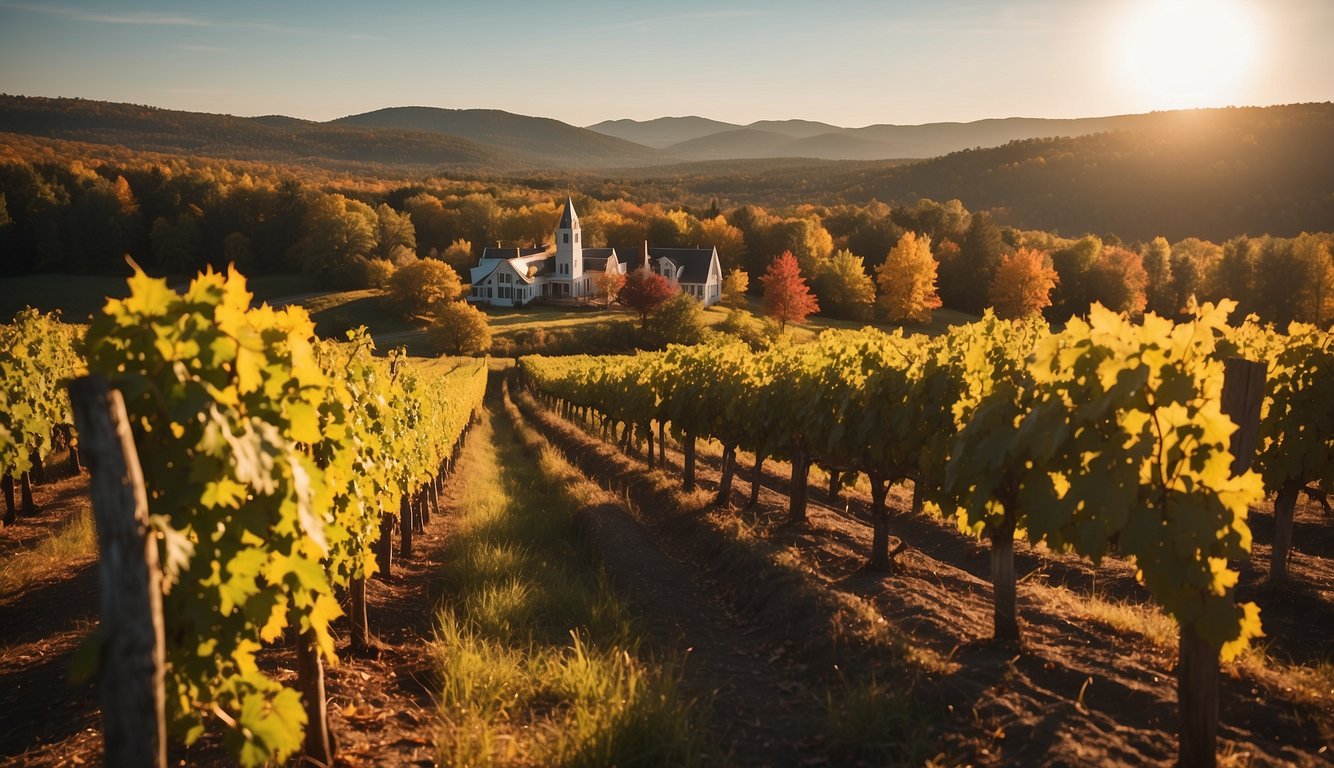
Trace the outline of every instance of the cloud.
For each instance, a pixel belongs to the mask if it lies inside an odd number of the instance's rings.
[[[130,26],[241,29],[286,34],[317,34],[314,30],[250,21],[227,21],[184,14],[135,10],[109,11],[30,3],[0,3],[0,8],[62,18],[77,22]],[[355,39],[374,39],[367,34],[335,35]]]

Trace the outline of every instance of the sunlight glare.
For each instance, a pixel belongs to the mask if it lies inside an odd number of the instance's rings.
[[[1249,73],[1254,62],[1257,45],[1254,20],[1248,8],[1233,0],[1148,0],[1133,7],[1122,25],[1118,55],[1133,85],[1145,95],[1154,98],[1159,107],[1183,107],[1208,106],[1235,95],[1241,80]]]

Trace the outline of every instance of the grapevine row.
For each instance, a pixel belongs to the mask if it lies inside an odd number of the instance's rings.
[[[593,409],[610,429],[624,423],[623,442],[647,434],[652,464],[651,421],[666,422],[684,444],[686,487],[693,486],[693,443],[704,436],[724,445],[720,503],[729,497],[736,448],[754,452],[758,471],[765,457],[783,457],[792,463],[790,514],[795,522],[804,518],[807,467],[815,459],[832,472],[861,471],[871,479],[874,529],[871,565],[889,565],[886,485],[912,477],[924,500],[991,544],[997,638],[1018,640],[1013,549],[1015,535],[1097,561],[1113,551],[1135,559],[1141,582],[1182,628],[1184,671],[1234,656],[1261,632],[1258,607],[1232,599],[1237,573],[1227,565],[1250,552],[1247,508],[1265,494],[1259,473],[1233,474],[1229,438],[1235,427],[1220,408],[1224,356],[1266,345],[1271,372],[1262,425],[1261,468],[1271,490],[1329,480],[1331,458],[1330,334],[1295,324],[1285,337],[1247,324],[1229,327],[1230,302],[1199,308],[1193,320],[1178,324],[1151,315],[1138,325],[1100,307],[1054,334],[1040,323],[1005,322],[990,315],[933,340],[874,331],[828,332],[808,346],[780,346],[758,355],[741,345],[701,346],[627,358],[523,358],[521,368],[534,389],[568,408]],[[1183,670],[1183,711],[1189,691]]]
[[[163,567],[167,708],[173,727],[191,744],[207,730],[220,728],[230,753],[244,766],[280,761],[300,750],[326,763],[329,756],[320,667],[337,661],[330,623],[342,613],[335,589],[351,595],[353,645],[367,644],[364,580],[388,566],[388,539],[397,514],[405,546],[426,513],[485,390],[486,367],[474,362],[446,371],[420,366],[400,356],[375,357],[369,336],[355,331],[343,342],[319,341],[303,308],[253,308],[243,277],[235,272],[201,274],[182,295],[140,272],[131,278],[128,298],[110,301],[87,333],[87,368],[107,377],[123,394],[148,492],[148,508]],[[301,692],[286,687],[256,664],[257,652],[286,638],[296,644]]]
[[[14,500],[15,480],[20,483],[22,494],[21,504],[24,514],[34,514],[31,486],[34,474],[41,478],[43,467],[59,440],[72,449],[72,417],[69,399],[62,383],[82,372],[83,361],[76,351],[80,334],[78,328],[60,322],[57,314],[43,314],[34,309],[25,309],[17,314],[9,324],[0,325],[0,471],[6,503],[4,525],[13,524],[18,511]]]

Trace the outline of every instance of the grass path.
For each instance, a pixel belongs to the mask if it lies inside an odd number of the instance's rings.
[[[436,741],[437,762],[444,765],[562,765],[573,766],[688,765],[700,762],[703,748],[691,706],[678,691],[675,672],[644,651],[639,628],[580,546],[574,515],[602,492],[576,475],[556,452],[547,449],[535,457],[520,444],[509,421],[487,415],[478,427],[475,451],[460,470],[466,482],[447,518],[449,543],[441,576],[444,599],[433,648],[442,685]]]

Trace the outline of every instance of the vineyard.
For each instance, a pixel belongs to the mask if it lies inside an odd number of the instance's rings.
[[[425,731],[441,764],[985,764],[1042,763],[1323,764],[1334,744],[1329,629],[1334,607],[1327,493],[1334,483],[1334,346],[1327,332],[1295,323],[1284,331],[1230,319],[1231,303],[1202,306],[1184,323],[1148,316],[1139,324],[1099,307],[1060,330],[990,315],[934,338],[876,331],[828,331],[809,344],[779,344],[759,353],[742,344],[710,344],[628,356],[526,357],[488,392],[488,367],[377,354],[364,332],[320,341],[304,309],[253,307],[243,277],[204,273],[182,294],[140,273],[86,330],[28,310],[0,330],[0,472],[5,478],[6,532],[41,513],[33,499],[60,456],[75,476],[88,463],[95,509],[104,468],[90,419],[98,410],[121,414],[130,476],[141,474],[141,544],[150,601],[137,628],[159,626],[164,726],[151,748],[213,762],[259,765],[297,759],[349,763],[356,706],[329,707],[326,665],[352,670],[385,651],[369,614],[368,584],[438,566],[447,585],[434,643],[446,650],[431,677],[440,720]],[[540,516],[520,524],[542,539],[560,538],[568,521],[539,522],[562,507],[647,630],[592,597],[574,604],[562,597],[565,581],[605,582],[577,574],[521,588],[566,607],[531,625],[511,610],[497,620],[452,589],[497,581],[482,564],[502,549],[529,566],[507,573],[506,586],[564,565],[519,554],[497,523],[462,523],[468,498],[529,462],[540,468],[515,486],[566,489],[510,505]],[[573,675],[570,665],[616,678],[620,686],[586,711],[544,677]],[[555,651],[531,681],[499,683],[506,653],[536,657],[551,635]],[[523,636],[510,651],[477,633],[493,623]],[[113,740],[111,702],[103,698],[108,761],[130,747]],[[97,674],[105,687],[116,677],[105,642]],[[574,546],[549,557],[576,561],[586,554]],[[98,376],[113,388],[90,396]]]

